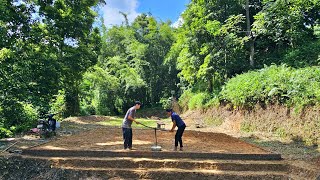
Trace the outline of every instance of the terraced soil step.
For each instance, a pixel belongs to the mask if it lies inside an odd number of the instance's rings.
[[[320,180],[320,167],[315,167],[305,163],[306,162],[297,162],[297,161],[293,164],[289,164],[288,169],[288,175],[289,173],[291,177],[300,177],[300,179],[309,180]],[[302,177],[304,178],[301,178]]]
[[[196,179],[207,180],[217,179],[224,180],[255,180],[259,179],[268,180],[286,180],[290,179],[285,173],[264,171],[263,172],[249,171],[242,172],[232,171],[206,170],[180,170],[167,168],[163,169],[128,169],[120,167],[118,169],[98,168],[62,168],[66,171],[73,175],[70,177],[65,177],[71,180],[80,178],[84,179],[88,178],[93,179],[177,179],[192,180]]]
[[[280,160],[282,159],[280,154],[249,154],[215,153],[191,152],[177,152],[163,151],[159,152],[145,151],[113,151],[91,150],[86,150],[82,151],[78,150],[57,150],[35,149],[27,149],[22,152],[22,155],[38,156],[51,157],[122,157],[145,158],[149,158],[172,159],[182,158],[195,159],[207,159],[216,160],[220,159],[227,160]]]
[[[91,168],[114,168],[116,169],[120,167],[135,169],[147,168],[150,169],[158,169],[173,168],[177,169],[210,170],[233,171],[267,171],[282,172],[286,172],[288,169],[286,162],[282,161],[251,161],[229,160],[204,160],[200,159],[196,160],[188,159],[161,159],[139,158],[87,158],[79,157],[63,158],[59,158],[41,157],[41,159],[49,160],[53,163],[55,167],[60,167]],[[23,158],[28,158],[30,159],[39,157],[26,156]]]

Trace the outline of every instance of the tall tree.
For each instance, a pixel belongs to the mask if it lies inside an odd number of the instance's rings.
[[[263,8],[255,17],[255,21],[253,24],[253,30],[258,36],[256,43],[256,51],[260,60],[258,64],[260,68],[265,64],[269,64],[274,63],[278,64],[286,62],[291,65],[306,64],[311,64],[316,65],[315,60],[309,60],[312,62],[302,62],[306,60],[300,58],[295,60],[300,62],[288,62],[284,61],[287,52],[290,53],[297,50],[310,49],[309,52],[305,52],[305,54],[313,54],[312,47],[306,47],[314,44],[313,42],[317,41],[314,33],[314,29],[317,24],[319,24],[320,14],[320,2],[312,0],[303,1],[301,0],[279,0],[273,1],[265,0],[263,3]]]
[[[212,92],[214,88],[214,84],[223,82],[226,78],[231,76],[235,73],[240,72],[245,69],[246,60],[245,53],[241,53],[244,47],[244,43],[247,39],[243,33],[241,33],[244,19],[241,15],[242,9],[242,4],[238,1],[219,1],[193,0],[182,15],[184,22],[181,28],[179,28],[176,42],[171,49],[171,53],[176,53],[178,67],[181,71],[179,74],[182,81],[188,83],[190,87],[199,88],[199,90],[205,90]]]
[[[177,78],[170,77],[169,64],[164,64],[164,60],[174,40],[174,37],[172,29],[168,23],[161,22],[159,23],[150,15],[143,14],[138,16],[133,23],[133,28],[135,29],[137,40],[142,43],[146,44],[148,48],[143,58],[147,62],[146,66],[143,66],[143,72],[142,76],[148,84],[148,103],[153,104],[160,101],[161,98],[165,96],[170,97],[170,90],[176,91]]]
[[[267,36],[279,45],[284,46],[294,47],[309,40],[314,37],[313,32],[314,25],[319,21],[320,17],[319,11],[320,9],[319,1],[309,0],[305,1],[301,0],[280,0],[272,1],[266,0],[262,11],[257,14],[256,19],[255,26],[257,32]]]
[[[43,56],[39,57],[41,44],[34,43],[39,39],[39,35],[33,28],[36,22],[32,18],[32,14],[35,13],[35,8],[34,4],[23,1],[16,2],[9,0],[6,1],[1,1],[0,22],[0,87],[0,127],[2,123],[6,129],[7,127],[24,124],[27,119],[24,108],[28,104],[39,105],[37,106],[43,105],[44,99],[49,97],[55,92],[56,88],[48,89],[52,87],[50,83],[52,79],[47,82],[45,82],[35,75],[46,74],[39,65]],[[49,86],[47,89],[45,85]]]
[[[40,0],[39,3],[40,6],[39,13],[46,27],[46,29],[50,35],[48,40],[51,47],[54,48],[59,64],[62,68],[63,81],[63,85],[66,91],[65,94],[66,108],[66,116],[79,114],[79,87],[82,77],[82,75],[88,68],[96,63],[99,54],[100,42],[99,31],[93,28],[93,23],[97,14],[90,8],[99,4],[99,0],[87,1],[83,0],[77,1],[60,0],[49,2]]]
[[[92,91],[99,92],[99,96],[107,99],[111,104],[111,106],[105,104],[105,109],[111,110],[108,112],[106,111],[102,114],[117,114],[131,106],[134,100],[141,100],[146,106],[151,106],[155,105],[164,97],[168,98],[171,94],[171,90],[176,90],[177,79],[174,73],[174,65],[164,64],[164,60],[171,46],[174,39],[173,30],[169,23],[157,22],[152,15],[140,14],[131,25],[127,25],[114,26],[108,29],[102,27],[104,34],[102,35],[103,39],[103,52],[99,58],[99,61],[95,70],[89,70],[90,78],[98,73],[94,71],[103,71],[107,78],[98,86],[91,86]],[[85,104],[93,104],[96,110],[99,104],[93,102],[97,99],[100,102],[104,101],[96,94],[92,94],[91,102],[89,101]],[[110,90],[111,93],[99,91],[99,86],[106,90]],[[117,86],[113,86],[109,84],[111,78]],[[95,113],[102,113],[99,110]]]

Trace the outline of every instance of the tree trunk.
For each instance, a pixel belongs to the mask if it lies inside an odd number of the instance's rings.
[[[78,87],[73,87],[75,88],[70,87],[66,89],[65,100],[66,105],[66,109],[65,116],[67,117],[72,116],[76,116],[80,114],[80,109],[79,92]]]
[[[246,0],[246,8],[245,6],[246,11],[246,15],[247,29],[247,36],[251,39],[249,40],[250,52],[250,58],[249,56],[250,66],[253,67],[254,65],[254,42],[251,30],[250,16],[249,5],[249,0]]]

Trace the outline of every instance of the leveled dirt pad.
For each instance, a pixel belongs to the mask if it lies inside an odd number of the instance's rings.
[[[61,137],[56,140],[34,148],[32,149],[53,150],[96,150],[119,151],[123,151],[123,147],[122,132],[121,128],[108,127],[84,131],[74,135],[65,137]],[[187,152],[221,153],[248,154],[267,154],[271,153],[260,148],[244,142],[227,135],[219,133],[214,133],[190,131],[186,130],[183,137],[184,143],[184,151]],[[151,151],[151,146],[155,144],[155,131],[150,129],[133,129],[133,145],[135,151]],[[158,145],[162,146],[162,151],[172,151],[173,147],[173,141],[175,133],[173,133],[166,131],[161,131],[157,130],[157,135]]]

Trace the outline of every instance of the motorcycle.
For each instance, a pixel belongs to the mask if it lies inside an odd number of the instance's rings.
[[[39,129],[39,132],[40,138],[46,138],[51,137],[56,135],[56,124],[57,120],[52,117],[56,114],[50,114],[48,115],[47,116],[47,120],[45,119],[40,119],[38,122],[37,129]]]

